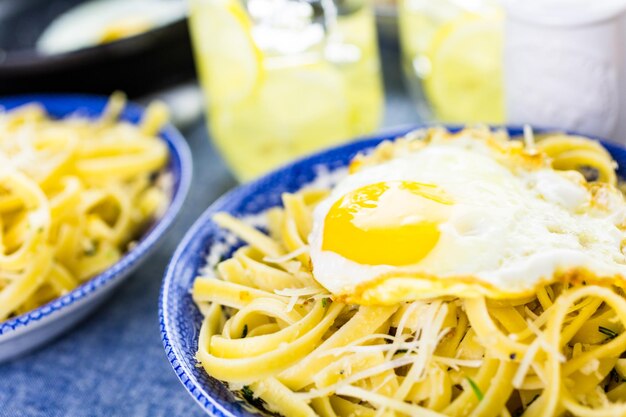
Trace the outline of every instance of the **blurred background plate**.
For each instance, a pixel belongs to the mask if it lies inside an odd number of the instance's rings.
[[[101,0],[0,0],[0,95],[15,94],[30,92],[76,92],[109,94],[114,90],[123,90],[132,98],[180,83],[193,77],[195,73],[193,59],[187,26],[186,14],[167,13],[177,18],[151,25],[150,29],[138,31],[137,18],[143,13],[133,13],[129,4],[148,3],[171,6],[175,3],[185,5],[183,0],[142,0],[106,1],[107,5]],[[37,43],[46,29],[61,17],[63,26],[74,27],[65,31],[73,41],[79,43],[90,29],[103,23],[96,19],[110,16],[110,8],[128,9],[122,12],[124,17],[118,26],[110,28],[109,37],[118,40],[58,53],[45,53],[37,49]],[[86,3],[91,9],[81,14],[77,8],[85,9]],[[130,36],[119,36],[124,31],[137,33]],[[91,14],[89,23],[80,17]],[[68,19],[68,12],[78,19]]]

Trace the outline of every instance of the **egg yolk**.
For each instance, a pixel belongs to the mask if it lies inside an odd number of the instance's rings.
[[[447,213],[453,203],[443,190],[435,185],[415,182],[399,181],[373,183],[348,193],[332,205],[325,219],[323,235],[322,250],[331,251],[360,264],[403,266],[417,263],[429,254],[436,245],[440,237],[439,224],[447,217]]]

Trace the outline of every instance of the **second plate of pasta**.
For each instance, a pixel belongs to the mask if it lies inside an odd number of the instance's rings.
[[[191,174],[191,160],[185,140],[167,123],[167,109],[157,102],[145,110],[127,103],[122,94],[114,94],[110,99],[86,96],[52,96],[22,97],[0,100],[0,156],[2,163],[0,174],[0,221],[2,225],[0,252],[0,360],[14,357],[54,336],[78,320],[94,307],[143,260],[171,223],[179,210],[188,188]]]

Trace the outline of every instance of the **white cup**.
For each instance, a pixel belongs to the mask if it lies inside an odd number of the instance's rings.
[[[507,118],[510,123],[529,124],[577,131],[581,133],[601,136],[626,145],[626,0],[503,0],[506,12],[504,55],[504,70]]]

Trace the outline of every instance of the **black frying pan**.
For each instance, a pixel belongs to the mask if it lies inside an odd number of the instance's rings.
[[[35,45],[40,35],[56,17],[85,0],[0,0],[0,95],[42,92],[76,92],[109,94],[115,90],[122,90],[132,97],[142,95],[177,83],[193,77],[195,73],[187,23],[184,19],[139,35],[117,41],[72,52],[54,55],[41,55],[36,52]]]

